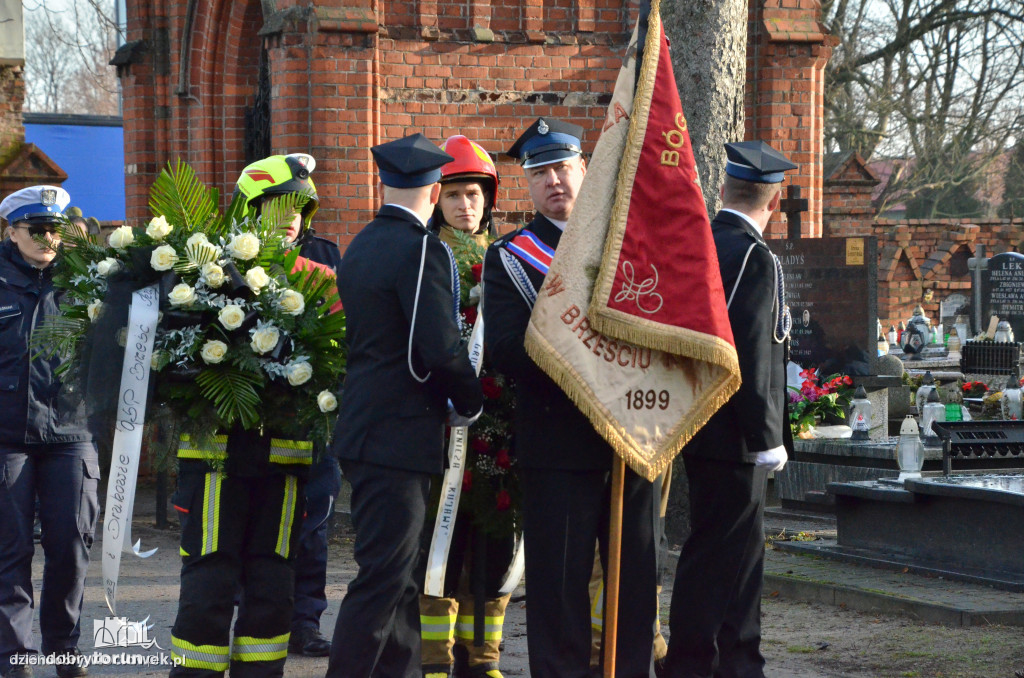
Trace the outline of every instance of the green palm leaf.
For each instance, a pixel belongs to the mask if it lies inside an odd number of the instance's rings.
[[[192,232],[204,231],[209,222],[213,219],[217,210],[218,192],[214,189],[207,188],[198,178],[193,169],[179,159],[174,167],[169,164],[159,175],[151,188],[149,205],[153,215],[164,215],[171,223],[180,224]]]
[[[228,367],[216,370],[205,370],[198,375],[196,381],[200,387],[201,395],[213,403],[225,429],[237,422],[241,423],[244,428],[249,428],[260,422],[257,410],[260,400],[258,388],[262,386],[263,381],[260,375]]]

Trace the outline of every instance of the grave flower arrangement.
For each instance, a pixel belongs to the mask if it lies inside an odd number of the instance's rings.
[[[800,388],[789,387],[789,423],[794,437],[807,438],[812,437],[811,429],[814,425],[830,419],[842,421],[851,402],[853,391],[853,382],[851,377],[844,375],[833,375],[823,379],[818,377],[813,367],[802,371],[800,375],[804,380]]]
[[[460,504],[472,518],[474,525],[485,533],[497,535],[507,535],[521,529],[521,494],[517,475],[514,471],[515,461],[512,428],[514,401],[513,385],[502,375],[485,365],[481,372],[481,382],[484,398],[483,414],[470,428]],[[460,320],[464,336],[468,338],[477,316],[481,287],[483,249],[467,236],[457,232],[456,241],[452,248],[459,272],[460,288]]]
[[[67,224],[62,230],[63,245],[54,274],[54,285],[64,291],[61,316],[37,332],[36,346],[68,356],[65,382],[80,385],[95,415],[116,400],[127,329],[128,308],[133,291],[155,284],[159,300],[159,315],[151,364],[151,381],[155,383],[155,401],[171,410],[178,430],[198,441],[209,441],[217,432],[239,427],[280,437],[326,443],[333,428],[339,383],[344,367],[344,322],[333,277],[302,257],[284,240],[287,224],[308,198],[290,194],[267,202],[259,219],[244,217],[240,199],[219,215],[217,190],[204,187],[190,167],[180,162],[163,170],[150,191],[150,208],[155,217],[143,226],[120,226],[105,241]]]

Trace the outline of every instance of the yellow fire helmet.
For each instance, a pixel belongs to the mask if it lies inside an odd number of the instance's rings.
[[[310,176],[316,165],[314,158],[308,154],[295,153],[295,154],[270,156],[255,162],[244,168],[236,183],[235,194],[242,193],[245,197],[245,215],[259,215],[264,198],[293,193],[302,193],[308,195],[310,199],[304,206],[302,212],[304,229],[309,227],[311,218],[318,208],[319,201],[315,186]]]

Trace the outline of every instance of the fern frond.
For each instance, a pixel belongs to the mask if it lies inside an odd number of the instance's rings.
[[[202,396],[214,404],[219,417],[227,428],[239,421],[244,428],[250,428],[259,422],[258,408],[260,397],[257,388],[262,387],[263,381],[260,375],[228,367],[216,370],[203,370],[196,379]]]

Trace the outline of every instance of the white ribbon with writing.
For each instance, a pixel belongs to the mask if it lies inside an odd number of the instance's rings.
[[[435,522],[430,550],[428,556],[426,576],[423,591],[424,595],[442,597],[446,568],[462,486],[468,427],[451,427],[448,455],[449,459],[449,467],[444,475],[440,501]],[[483,344],[483,313],[478,312],[471,335],[468,348],[470,361],[478,375],[482,364]]]
[[[131,526],[144,424],[152,354],[158,318],[159,298],[157,284],[132,293],[126,344],[118,402],[103,526],[103,549],[102,570],[106,602],[112,614],[116,615],[116,596],[122,549],[143,558],[152,556],[156,549],[140,553],[140,540],[131,545]]]

